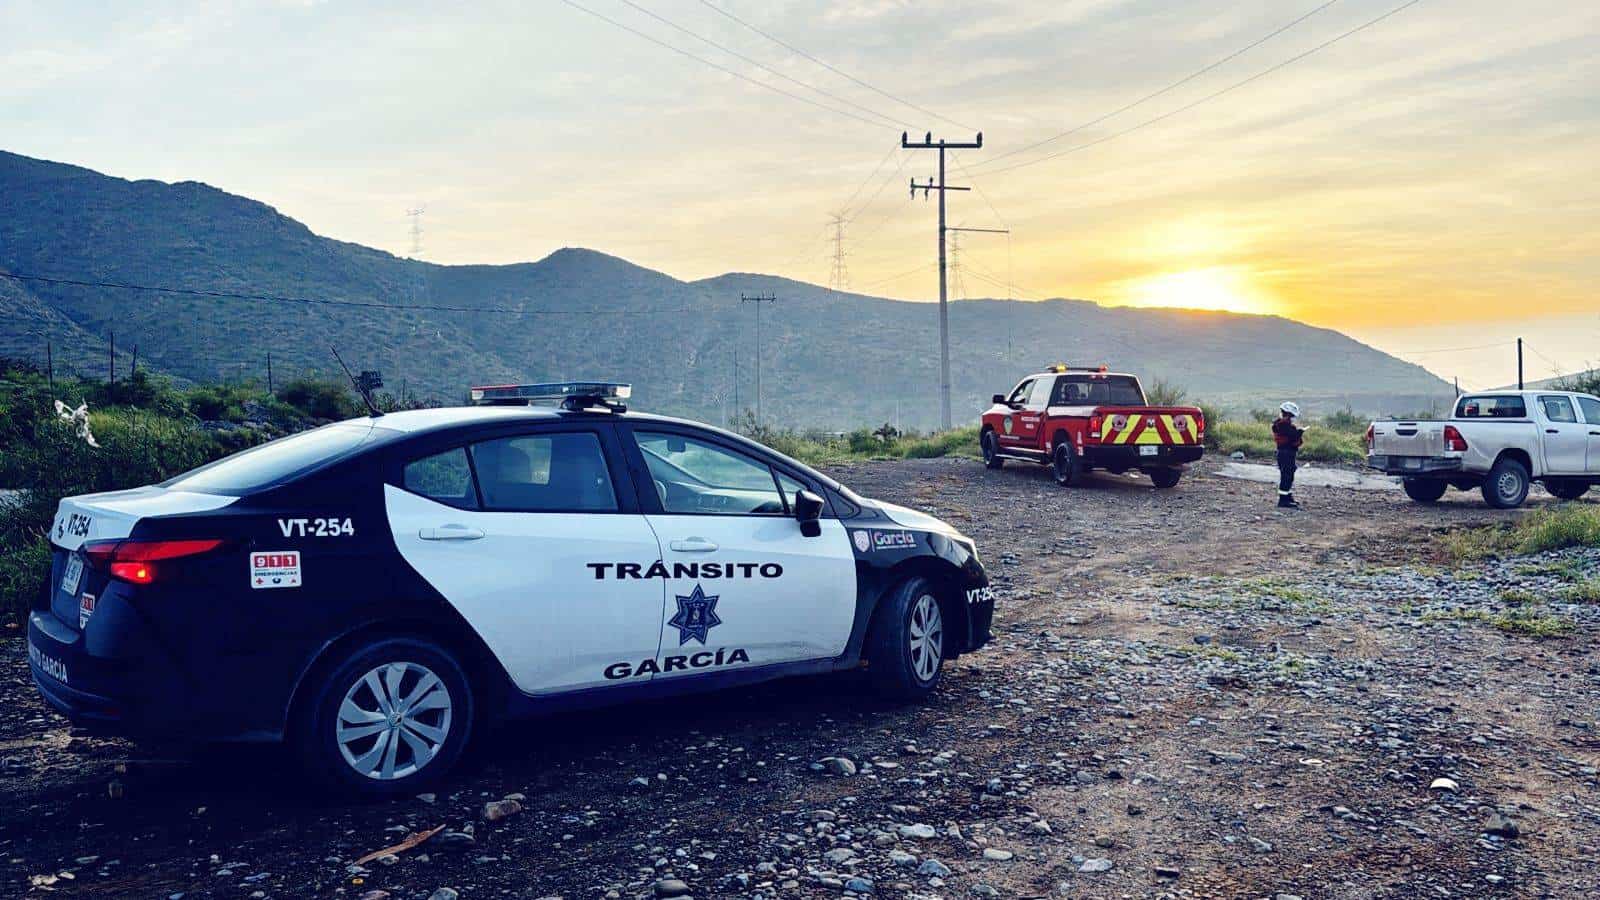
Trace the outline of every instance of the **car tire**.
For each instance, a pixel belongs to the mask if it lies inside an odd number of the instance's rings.
[[[1490,507],[1498,509],[1509,509],[1518,507],[1526,500],[1530,485],[1528,469],[1518,461],[1503,457],[1493,465],[1481,488],[1484,500]]]
[[[1581,480],[1561,478],[1563,479],[1545,479],[1544,488],[1551,494],[1561,500],[1570,501],[1579,499],[1590,490],[1590,483]]]
[[[999,469],[1003,467],[1005,460],[998,453],[998,443],[994,430],[985,430],[982,435],[980,443],[984,464],[989,469]]]
[[[309,774],[324,786],[343,794],[382,797],[411,793],[447,772],[460,758],[471,737],[476,713],[474,693],[465,670],[449,650],[429,640],[411,637],[379,637],[345,651],[334,663],[320,668],[298,708],[288,739]]]
[[[1408,497],[1417,503],[1430,504],[1435,503],[1443,497],[1449,485],[1445,481],[1436,479],[1406,478],[1403,482],[1403,488]]]
[[[1175,487],[1180,481],[1182,474],[1182,470],[1177,468],[1161,468],[1149,470],[1149,474],[1156,489],[1169,489]]]
[[[1052,473],[1057,483],[1064,487],[1071,486],[1077,478],[1078,472],[1078,466],[1077,459],[1070,445],[1066,443],[1060,443],[1056,446],[1052,459]]]
[[[918,576],[904,580],[886,595],[877,613],[867,648],[868,670],[876,691],[888,697],[903,700],[921,699],[933,691],[940,681],[944,651],[949,639],[949,627],[943,620],[943,610],[933,585],[928,579]]]

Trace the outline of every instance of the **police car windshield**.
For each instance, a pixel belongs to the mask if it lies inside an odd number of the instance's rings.
[[[275,440],[224,458],[164,482],[162,486],[173,489],[234,495],[274,486],[324,464],[342,459],[397,432],[358,420],[328,425]]]

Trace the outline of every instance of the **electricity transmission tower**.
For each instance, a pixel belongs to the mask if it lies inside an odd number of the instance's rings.
[[[953,233],[949,237],[948,248],[950,279],[953,286],[953,294],[958,299],[966,299],[966,293],[961,273],[960,250],[960,235]],[[950,231],[954,232],[953,227]]]
[[[849,278],[845,259],[847,254],[844,249],[844,231],[847,221],[846,214],[842,211],[831,216],[830,224],[833,229],[833,248],[832,265],[829,278],[829,288],[837,292],[847,290]]]
[[[948,142],[942,139],[934,143],[930,132],[926,134],[923,142],[914,144],[909,142],[907,133],[902,132],[902,149],[932,149],[938,151],[938,179],[936,184],[931,178],[926,184],[918,185],[914,177],[910,183],[912,197],[920,188],[926,200],[931,192],[938,192],[938,224],[937,239],[940,282],[939,311],[940,351],[940,422],[942,430],[948,430],[952,427],[951,404],[951,383],[949,353],[947,264],[946,253],[946,192],[954,190],[965,191],[971,188],[946,185],[945,177],[946,149],[977,149],[982,147],[982,132],[978,133],[974,142]]]
[[[741,303],[756,303],[756,363],[755,367],[756,375],[756,408],[755,421],[758,428],[762,423],[762,399],[761,360],[763,347],[761,329],[761,304],[777,302],[775,295],[746,295],[741,293]]]
[[[420,257],[422,246],[422,232],[421,217],[426,208],[420,206],[406,210],[406,214],[410,221],[410,254],[412,258]]]

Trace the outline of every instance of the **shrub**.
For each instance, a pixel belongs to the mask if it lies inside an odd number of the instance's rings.
[[[278,398],[313,419],[326,421],[349,419],[365,413],[365,407],[350,392],[346,385],[338,381],[309,378],[302,378],[288,382],[276,392]]]
[[[1175,383],[1163,378],[1156,378],[1146,389],[1147,402],[1151,405],[1158,406],[1177,406],[1186,405],[1188,394],[1187,390]]]

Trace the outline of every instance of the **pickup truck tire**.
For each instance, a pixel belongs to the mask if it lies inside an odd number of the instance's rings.
[[[1057,483],[1064,487],[1071,486],[1078,476],[1078,466],[1077,459],[1070,445],[1064,442],[1057,444],[1052,460],[1052,472]]]
[[[1517,461],[1509,458],[1503,458],[1496,461],[1485,480],[1481,489],[1485,502],[1490,506],[1497,509],[1509,509],[1518,507],[1525,501],[1530,487],[1529,474],[1527,468]]]
[[[999,469],[1003,467],[1005,460],[999,455],[997,438],[993,430],[987,430],[981,435],[980,443],[984,464],[989,469]]]
[[[1544,483],[1545,489],[1558,499],[1570,501],[1579,499],[1589,490],[1590,486],[1588,482],[1582,480],[1561,478],[1563,479],[1546,479]]]
[[[1156,489],[1169,489],[1175,487],[1181,479],[1182,470],[1177,468],[1150,469],[1149,474]]]
[[[947,632],[942,619],[943,610],[932,582],[923,577],[914,576],[900,583],[884,597],[876,614],[865,646],[869,676],[875,689],[884,696],[902,700],[917,700],[932,692],[939,684]]]
[[[1408,497],[1419,503],[1429,504],[1434,503],[1441,499],[1449,485],[1446,481],[1434,479],[1406,478],[1403,482],[1403,488]]]

